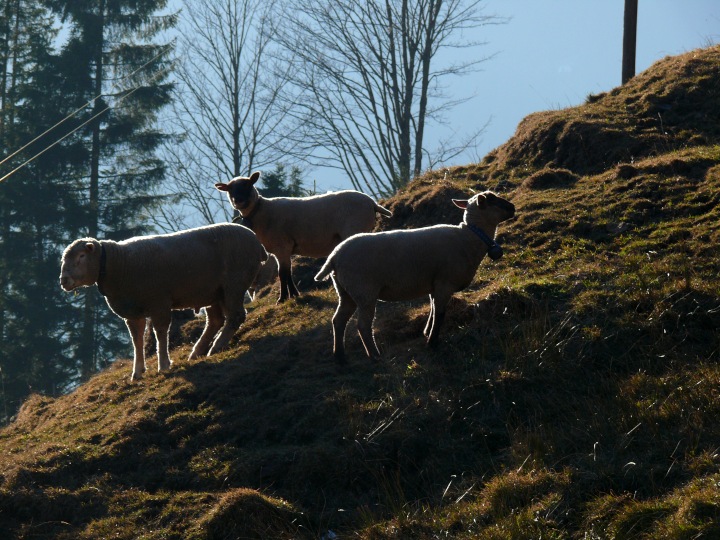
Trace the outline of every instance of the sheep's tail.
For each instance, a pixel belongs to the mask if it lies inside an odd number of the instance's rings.
[[[315,275],[314,280],[319,281],[327,280],[334,271],[334,266],[333,261],[331,257],[329,257],[324,264],[320,271]]]
[[[393,215],[392,212],[380,205],[376,203],[375,204],[375,212],[383,215],[387,217],[391,217]]]

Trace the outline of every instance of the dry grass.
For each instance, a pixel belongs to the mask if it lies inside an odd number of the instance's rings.
[[[340,368],[331,361],[331,319],[336,300],[333,289],[310,281],[318,263],[301,259],[296,270],[305,293],[298,301],[276,306],[274,292],[259,295],[231,350],[206,360],[187,361],[188,344],[174,351],[175,364],[169,374],[150,373],[140,385],[128,382],[130,363],[123,359],[67,396],[53,399],[33,395],[12,424],[0,431],[0,530],[3,538],[318,538],[331,529],[342,538],[378,539],[397,538],[711,538],[719,536],[720,344],[720,141],[705,117],[720,85],[718,47],[663,61],[631,83],[576,109],[552,112],[553,122],[531,117],[508,144],[483,163],[429,173],[387,202],[396,215],[385,227],[417,226],[460,219],[449,199],[489,187],[507,193],[518,209],[518,219],[500,227],[506,257],[482,264],[472,286],[452,299],[439,349],[426,350],[421,335],[427,313],[427,301],[379,305],[376,330],[384,361],[368,363],[351,322],[347,337],[349,364]],[[556,158],[561,147],[571,154],[573,133],[587,137],[580,124],[590,117],[597,126],[625,122],[643,151],[622,162],[582,153],[586,169]],[[664,121],[673,127],[660,146],[643,119],[658,107],[682,102],[680,88],[699,103],[665,111]],[[544,143],[560,120],[575,126],[563,131],[562,145]]]

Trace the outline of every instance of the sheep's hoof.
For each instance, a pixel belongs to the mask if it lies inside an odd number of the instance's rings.
[[[209,348],[207,351],[199,350],[193,350],[190,355],[189,354],[188,360],[193,360],[201,358],[209,355]]]
[[[337,364],[342,365],[346,365],[347,363],[346,357],[344,353],[334,353],[334,359]]]
[[[131,376],[131,381],[133,382],[141,380],[143,377],[143,372],[133,372]]]
[[[368,360],[372,363],[377,363],[381,361],[382,357],[381,353],[371,352],[373,353],[367,353]]]

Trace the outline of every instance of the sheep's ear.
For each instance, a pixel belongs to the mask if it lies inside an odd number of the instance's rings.
[[[85,250],[89,253],[93,253],[95,249],[95,244],[91,242],[87,242],[85,245]]]
[[[456,207],[463,209],[466,209],[468,204],[468,200],[452,199],[452,201]]]
[[[250,175],[249,179],[253,185],[254,184],[259,180],[261,174],[260,171],[255,171]]]
[[[224,183],[216,183],[215,186],[217,190],[227,192],[229,189],[228,184]]]

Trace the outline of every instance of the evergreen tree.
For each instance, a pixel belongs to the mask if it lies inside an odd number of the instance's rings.
[[[148,212],[163,201],[150,193],[164,179],[165,167],[154,151],[170,136],[157,129],[157,114],[162,107],[170,102],[172,86],[168,81],[171,45],[153,43],[153,39],[176,23],[176,15],[157,15],[167,4],[167,0],[46,0],[69,26],[69,37],[61,56],[71,61],[69,68],[78,95],[94,104],[84,115],[89,122],[82,134],[86,152],[83,198],[87,209],[83,214],[83,234],[94,237],[119,239],[147,232],[149,228]],[[87,377],[105,364],[117,351],[120,344],[115,336],[125,335],[120,322],[109,313],[97,291],[91,287],[80,292],[84,305],[76,358],[80,359],[82,377]]]
[[[264,197],[299,197],[305,194],[301,177],[301,170],[296,166],[292,166],[288,178],[288,173],[284,164],[279,163],[273,171],[263,174],[261,191]]]
[[[302,177],[302,173],[299,167],[293,166],[291,168],[288,182],[287,187],[288,191],[288,195],[292,197],[300,197],[308,194],[308,190],[305,189],[303,184]]]
[[[50,148],[51,143],[74,128],[73,122],[67,122],[52,133],[38,138],[14,156],[9,155],[64,118],[70,111],[60,59],[53,54],[54,20],[38,0],[12,0],[3,4],[0,28],[0,64],[3,68],[0,92],[0,146],[2,150],[0,172],[1,178],[42,150],[47,151],[0,183],[0,367],[2,374],[0,422],[12,414],[26,395],[33,390],[54,394],[66,389],[74,371],[65,354],[68,342],[64,327],[67,320],[76,316],[67,306],[57,283],[59,250],[78,229],[73,224],[82,213],[72,188],[77,171],[72,162],[77,154],[70,139]]]

